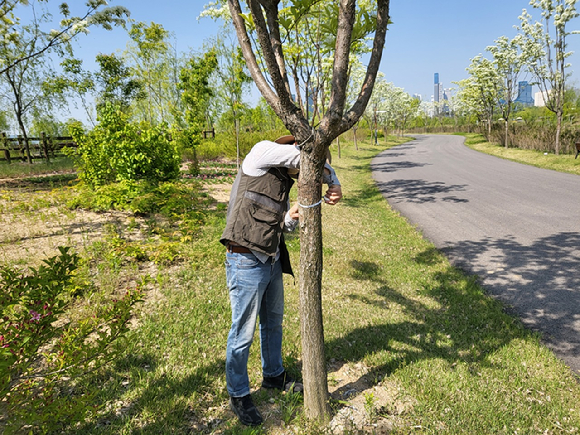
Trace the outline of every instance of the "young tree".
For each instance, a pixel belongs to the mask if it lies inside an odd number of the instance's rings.
[[[131,76],[130,69],[123,64],[123,60],[114,54],[97,54],[96,59],[99,69],[94,75],[96,84],[98,90],[97,101],[97,112],[108,103],[119,108],[124,111],[128,111],[132,102],[145,98],[143,90],[143,83]]]
[[[486,123],[488,137],[490,137],[494,112],[498,99],[499,79],[498,72],[490,60],[479,55],[471,60],[471,64],[467,69],[470,75],[469,79],[457,83],[461,86],[457,97],[463,102],[463,106],[471,109],[480,119]]]
[[[233,122],[236,140],[237,160],[237,164],[239,168],[240,153],[239,142],[239,130],[240,118],[244,108],[243,97],[244,91],[247,90],[252,80],[246,73],[245,62],[241,51],[238,46],[231,41],[228,44],[223,38],[219,38],[216,42],[218,65],[216,70],[219,80],[216,95],[224,109],[222,116],[224,115]]]
[[[95,109],[89,102],[89,96],[93,96],[96,103],[96,110],[97,114],[108,102],[125,112],[129,110],[133,101],[144,99],[144,95],[142,83],[132,77],[130,68],[124,65],[123,60],[114,54],[98,54],[95,59],[100,68],[94,73],[82,69],[82,61],[78,59],[68,58],[61,62],[62,72],[49,77],[43,84],[44,92],[59,97],[59,104],[64,107],[68,106],[70,98],[76,105],[76,100],[80,100],[88,119],[94,127],[95,123]]]
[[[522,35],[516,35],[515,39],[509,40],[506,36],[501,36],[495,41],[496,45],[487,47],[486,50],[492,54],[493,58],[493,65],[497,72],[499,79],[497,93],[498,98],[496,102],[501,109],[505,125],[505,135],[504,144],[507,149],[509,142],[509,122],[513,106],[513,101],[517,98],[518,88],[518,80],[527,63],[527,52],[522,50]]]
[[[350,108],[345,105],[350,56],[353,46],[355,24],[358,10],[356,0],[340,0],[335,11],[326,20],[336,19],[336,33],[332,67],[329,75],[328,106],[317,128],[312,128],[306,115],[293,101],[287,70],[287,58],[281,31],[281,23],[300,23],[304,14],[320,2],[313,0],[294,0],[288,2],[289,7],[284,10],[285,16],[281,16],[279,8],[280,0],[247,0],[248,10],[243,10],[239,0],[228,0],[228,4],[241,48],[249,70],[260,92],[301,146],[301,168],[298,183],[298,203],[311,206],[300,208],[301,247],[300,254],[300,305],[306,416],[318,420],[326,420],[329,414],[328,393],[324,347],[321,294],[322,258],[321,207],[315,205],[320,204],[323,167],[328,147],[335,138],[352,127],[363,113],[371,96],[383,51],[389,17],[389,0],[377,0],[373,19],[376,23],[375,35],[366,75],[357,99]],[[253,30],[264,63],[262,68],[256,57],[257,48],[253,45],[248,30]]]
[[[62,109],[66,109],[71,103],[77,109],[79,101],[90,123],[94,126],[96,121],[95,120],[94,108],[89,101],[89,97],[95,90],[95,84],[93,74],[87,71],[82,68],[82,60],[70,57],[72,58],[66,58],[60,63],[61,73],[54,72],[45,80],[42,86],[45,93],[54,96],[53,101]]]
[[[566,59],[573,53],[567,50],[567,36],[578,32],[571,32],[566,29],[567,24],[579,15],[576,9],[576,0],[531,0],[530,5],[542,11],[543,22],[531,23],[531,15],[524,9],[520,17],[521,25],[518,29],[522,31],[524,39],[524,48],[530,57],[529,67],[537,79],[537,84],[544,96],[546,108],[554,113],[557,119],[557,125],[555,143],[555,153],[559,155],[561,127],[564,110],[564,99],[566,79],[569,75],[566,71],[570,66]]]
[[[210,77],[218,67],[217,52],[212,50],[207,52],[200,56],[193,56],[184,68],[180,71],[180,81],[177,87],[181,93],[181,99],[182,103],[185,108],[185,121],[187,126],[183,131],[179,133],[179,139],[183,147],[191,149],[194,153],[194,168],[189,168],[195,172],[197,163],[195,156],[195,147],[201,142],[201,134],[207,124],[208,118],[208,109],[211,99],[214,95],[214,91],[210,85]]]
[[[142,84],[144,97],[134,104],[135,114],[150,123],[155,124],[166,122],[172,125],[176,115],[179,116],[180,110],[176,110],[181,104],[178,89],[178,75],[176,71],[181,69],[181,60],[177,58],[169,41],[169,32],[164,29],[162,25],[153,22],[148,25],[142,22],[132,24],[129,33],[131,40],[124,54],[125,61],[132,67],[132,72],[135,79]]]
[[[41,85],[44,78],[43,76],[47,66],[40,59],[28,58],[22,61],[17,63],[10,68],[4,70],[0,77],[0,84],[2,91],[3,97],[11,103],[18,128],[24,142],[24,150],[28,163],[32,164],[32,157],[30,153],[29,135],[28,134],[29,114],[34,110],[39,110],[42,103],[42,94]],[[31,51],[35,51],[34,29],[28,26],[21,28],[20,40],[22,44],[20,52],[22,56]],[[13,49],[13,54],[17,51]]]
[[[87,33],[89,26],[98,25],[110,30],[112,25],[124,24],[124,17],[128,15],[128,10],[122,7],[102,8],[108,4],[105,0],[89,0],[86,4],[86,12],[81,16],[72,16],[66,2],[60,5],[61,20],[59,30],[42,30],[51,23],[51,15],[44,10],[38,14],[33,14],[32,22],[22,26],[19,19],[13,15],[18,5],[35,8],[41,2],[22,0],[7,0],[0,2],[0,27],[4,37],[0,39],[0,79],[5,87],[4,95],[10,95],[9,99],[14,107],[14,113],[20,132],[24,139],[25,149],[28,162],[32,163],[27,132],[28,124],[27,114],[38,107],[42,95],[41,88],[46,63],[44,55],[53,52],[62,55],[66,52],[71,53],[70,41],[81,33]]]

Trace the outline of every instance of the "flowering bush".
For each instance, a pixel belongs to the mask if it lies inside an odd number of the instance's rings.
[[[0,268],[0,431],[6,433],[17,432],[23,427],[45,431],[56,428],[63,422],[79,421],[88,410],[91,397],[83,391],[80,382],[82,376],[97,368],[115,355],[115,349],[110,345],[128,330],[127,323],[131,315],[132,308],[140,299],[140,290],[128,291],[122,298],[101,306],[89,317],[71,321],[66,318],[66,312],[73,306],[74,278],[79,259],[77,254],[69,252],[69,248],[59,247],[60,255],[45,260],[43,265],[26,273],[5,267]]]

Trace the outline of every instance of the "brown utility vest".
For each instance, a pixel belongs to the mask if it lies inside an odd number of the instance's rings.
[[[221,243],[227,246],[228,242],[232,242],[250,249],[274,257],[279,247],[283,273],[292,274],[288,252],[286,248],[283,236],[284,221],[288,206],[289,193],[294,181],[288,174],[287,168],[279,167],[273,167],[266,174],[257,177],[244,174],[241,169],[233,185],[227,213],[227,220],[226,227],[220,239]]]

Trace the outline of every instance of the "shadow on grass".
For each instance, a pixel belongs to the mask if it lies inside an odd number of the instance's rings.
[[[369,184],[360,189],[350,191],[348,195],[346,195],[341,199],[341,203],[343,206],[357,208],[364,208],[368,207],[370,203],[382,202],[385,200],[374,184]]]
[[[372,355],[374,366],[372,373],[363,376],[370,380],[387,376],[409,364],[423,360],[436,359],[447,361],[450,366],[456,362],[475,363],[482,367],[490,366],[489,355],[514,340],[524,338],[535,339],[534,334],[524,328],[520,321],[506,313],[501,303],[485,295],[475,278],[465,275],[461,270],[450,266],[443,272],[437,273],[433,284],[420,290],[420,294],[435,299],[440,305],[434,308],[423,303],[420,298],[412,299],[389,286],[381,277],[379,264],[352,262],[351,277],[378,283],[373,295],[350,294],[351,300],[369,304],[386,311],[398,310],[406,320],[380,323],[380,316],[376,316],[372,325],[353,329],[345,335],[326,343],[327,358],[348,363],[358,362]],[[431,265],[441,261],[441,254],[434,247],[417,254],[414,260],[420,264]],[[347,392],[351,387],[350,383],[340,389]],[[393,317],[385,315],[385,319]]]
[[[208,421],[202,413],[212,406],[217,406],[226,399],[222,394],[217,394],[211,380],[223,375],[225,360],[212,361],[200,367],[188,376],[178,372],[165,372],[163,361],[156,360],[152,355],[146,353],[140,356],[128,355],[117,361],[109,370],[89,380],[89,384],[104,391],[102,398],[97,395],[100,405],[105,407],[97,417],[64,433],[75,434],[113,433],[139,433],[154,434],[177,433],[199,433],[199,429],[221,424],[222,420]],[[199,409],[185,405],[193,397],[198,397]],[[149,379],[144,383],[132,380],[143,378]],[[207,397],[211,397],[215,403],[207,401]],[[133,400],[121,398],[134,397]],[[126,425],[129,420],[133,421]]]

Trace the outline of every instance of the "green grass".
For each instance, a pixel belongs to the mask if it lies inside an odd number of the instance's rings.
[[[466,138],[466,145],[475,150],[509,160],[538,167],[548,169],[580,175],[580,159],[575,159],[573,154],[564,154],[556,155],[552,153],[546,153],[538,151],[515,148],[506,148],[503,145],[487,142],[483,136],[478,134],[463,134]]]
[[[384,148],[362,143],[356,152],[351,144],[342,143],[342,158],[332,160],[342,184],[344,199],[335,207],[323,205],[324,256],[323,295],[326,352],[331,386],[340,382],[337,367],[348,368],[353,383],[360,382],[375,388],[373,392],[359,391],[362,410],[376,422],[392,422],[393,433],[450,434],[544,434],[577,433],[580,426],[580,386],[568,368],[540,343],[538,336],[527,331],[518,320],[507,314],[500,303],[487,296],[475,279],[456,269],[404,219],[390,208],[373,183],[369,167],[370,159]],[[235,434],[330,433],[326,428],[317,427],[303,418],[301,398],[259,390],[261,375],[258,340],[253,345],[249,363],[249,373],[255,401],[266,418],[264,427],[249,429],[240,425],[228,409],[224,370],[225,345],[230,323],[229,297],[225,281],[224,250],[218,240],[225,223],[225,207],[216,207],[206,212],[204,224],[193,237],[178,237],[181,261],[163,265],[151,278],[152,285],[130,335],[121,344],[124,356],[104,371],[95,372],[83,387],[97,392],[95,408],[87,420],[62,433],[87,434]],[[283,355],[287,369],[299,376],[301,355],[298,282],[286,277],[285,337]],[[297,272],[299,239],[295,234],[287,242]],[[345,398],[332,404],[339,412],[352,398]],[[361,426],[347,433],[363,433]]]
[[[16,177],[20,178],[25,177],[34,176],[42,174],[47,175],[68,171],[74,171],[73,161],[67,157],[59,157],[52,159],[48,163],[43,160],[34,160],[32,164],[14,160],[10,164],[4,161],[0,163],[0,178]]]

